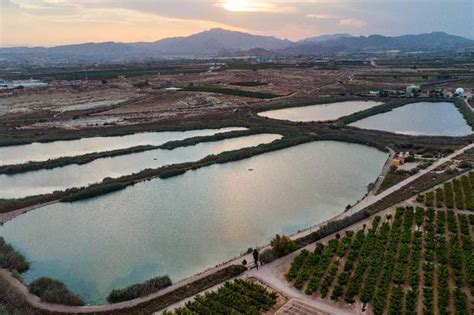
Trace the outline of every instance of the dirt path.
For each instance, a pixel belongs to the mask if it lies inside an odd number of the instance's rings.
[[[386,162],[378,178],[377,179],[373,188],[369,193],[369,194],[374,195],[379,191],[380,187],[384,180],[387,174],[390,170],[392,163],[396,153],[393,149],[389,148],[388,147],[390,154],[389,152],[389,157]]]
[[[59,202],[59,200],[55,200],[49,202],[35,205],[28,207],[2,213],[0,213],[0,224],[3,224],[17,217],[18,216],[33,210],[53,204]]]

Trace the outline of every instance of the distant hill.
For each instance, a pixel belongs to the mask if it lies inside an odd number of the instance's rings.
[[[474,41],[469,39],[440,32],[416,35],[407,35],[392,37],[377,35],[354,37],[348,34],[336,34],[313,37],[297,42],[288,41],[269,36],[261,36],[216,28],[189,36],[164,39],[154,42],[122,43],[112,42],[65,45],[48,48],[40,47],[28,48],[24,47],[10,48],[0,48],[0,65],[9,66],[28,64],[51,64],[64,65],[71,64],[120,62],[139,61],[169,57],[179,57],[183,58],[192,57],[236,56],[257,55],[261,56],[282,55],[309,55],[328,54],[342,52],[399,50],[404,51],[443,51],[456,50],[461,48],[474,47]]]
[[[350,52],[363,51],[384,51],[389,50],[412,51],[450,51],[470,47],[474,47],[474,41],[458,36],[451,35],[441,32],[435,32],[426,34],[412,35],[405,35],[392,37],[377,35],[354,37],[340,37],[335,39],[318,42],[313,42],[307,41],[301,42],[296,46],[288,48],[283,51],[287,55],[310,55],[322,53]]]
[[[349,38],[354,37],[350,34],[343,34],[338,33],[334,34],[331,34],[323,35],[312,37],[307,38],[297,42],[297,43],[301,44],[310,43],[318,43],[325,42],[330,40],[334,40],[342,38]]]
[[[153,48],[164,54],[215,54],[223,50],[232,51],[244,51],[258,48],[268,50],[278,50],[286,48],[292,45],[291,41],[278,39],[274,37],[253,35],[241,32],[228,31],[223,29],[216,28],[210,30],[186,37],[171,38],[158,41],[153,44]]]

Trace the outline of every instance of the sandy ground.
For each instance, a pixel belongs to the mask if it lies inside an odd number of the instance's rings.
[[[135,78],[123,78],[113,79],[104,84],[100,81],[54,81],[46,88],[18,90],[0,93],[0,130],[61,128],[76,129],[94,126],[121,125],[162,121],[206,116],[224,112],[230,113],[242,106],[266,103],[260,99],[208,93],[172,91],[166,89],[172,87],[193,85],[197,86],[214,86],[247,91],[271,93],[284,96],[300,93],[318,95],[320,89],[327,86],[338,85],[340,81],[345,80],[352,74],[353,70],[320,70],[311,68],[299,69],[291,69],[239,70],[231,70],[196,74],[176,75],[158,75]],[[258,86],[233,85],[238,82],[259,82],[263,84]]]

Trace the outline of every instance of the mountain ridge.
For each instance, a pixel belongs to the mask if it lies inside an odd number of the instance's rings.
[[[54,62],[58,63],[72,61],[80,63],[89,62],[116,62],[139,61],[156,58],[179,57],[183,58],[208,57],[243,55],[248,52],[262,51],[266,54],[285,55],[309,55],[328,54],[342,52],[397,50],[406,51],[443,51],[474,47],[474,41],[466,38],[441,32],[436,32],[395,36],[372,35],[368,36],[353,36],[349,34],[333,34],[316,36],[295,42],[270,36],[257,35],[241,32],[231,31],[220,28],[215,28],[206,31],[186,36],[167,38],[151,42],[143,42],[127,43],[110,41],[97,43],[93,42],[46,47],[34,47],[30,48],[20,47],[0,48],[0,55],[3,60],[15,62],[32,59],[45,63]]]

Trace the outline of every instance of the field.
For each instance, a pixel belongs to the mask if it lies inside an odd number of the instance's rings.
[[[168,315],[173,314],[181,315],[194,314],[260,314],[268,310],[277,303],[278,294],[270,291],[261,285],[255,282],[247,280],[237,280],[226,283],[216,291],[212,292],[207,292],[203,295],[198,295],[190,302],[186,303],[185,307],[176,309],[174,313],[164,312]]]
[[[313,253],[303,249],[294,260],[286,276],[287,280],[296,288],[303,291],[308,295],[329,299],[344,304],[362,303],[364,308],[369,307],[376,314],[469,314],[472,310],[474,287],[474,255],[472,237],[474,215],[457,214],[451,210],[447,211],[437,211],[431,208],[408,208],[397,208],[394,215],[388,215],[384,218],[378,216],[373,219],[371,227],[365,227],[355,232],[349,231],[343,236],[337,235],[325,245],[318,243]]]
[[[454,209],[474,211],[474,202],[473,198],[474,188],[474,172],[469,173],[444,184],[443,186],[428,192],[424,195],[417,195],[417,201],[423,203],[428,207],[432,207],[441,208],[446,207],[449,209]]]
[[[7,212],[17,210],[13,216],[20,215],[30,207],[57,201],[74,202],[117,191],[145,180],[172,177],[215,164],[229,163],[308,142],[330,140],[366,145],[380,150],[409,151],[436,160],[472,143],[474,137],[443,137],[411,136],[349,127],[349,123],[419,101],[453,101],[470,126],[474,126],[474,113],[464,100],[429,97],[428,89],[464,87],[468,90],[474,88],[474,75],[464,60],[439,57],[422,59],[381,56],[375,65],[368,61],[371,56],[349,56],[318,61],[297,58],[262,64],[248,60],[225,60],[165,61],[156,63],[60,69],[0,69],[0,74],[7,78],[37,78],[49,82],[48,88],[0,90],[0,146],[75,139],[86,137],[120,135],[149,131],[185,130],[224,127],[245,127],[250,130],[169,142],[159,148],[171,149],[250,134],[269,133],[281,134],[283,138],[268,144],[208,156],[198,161],[164,166],[105,180],[86,187],[18,199],[0,200],[0,218],[10,219]],[[288,290],[343,311],[368,311],[377,314],[468,314],[473,312],[474,265],[473,236],[474,212],[474,172],[462,174],[473,166],[474,159],[466,151],[460,161],[450,161],[448,167],[432,170],[397,191],[359,209],[348,207],[355,213],[332,220],[316,231],[296,238],[291,251],[321,240],[313,251],[303,249],[289,266],[292,257],[275,254],[276,264],[285,259],[289,270],[279,270],[278,279],[286,277],[286,287],[280,292],[255,280],[238,280],[222,283],[249,271],[240,258],[228,267],[185,285],[157,284],[159,288],[173,286],[160,297],[125,309],[116,307],[117,314],[149,313],[179,304],[173,314],[272,314],[287,296]],[[264,110],[331,103],[351,100],[375,100],[384,104],[328,122],[301,123],[263,118],[257,114]],[[40,162],[0,167],[0,174],[25,173],[54,168],[155,149],[151,146],[138,146],[118,150],[66,157]],[[0,266],[24,272],[28,267],[27,260],[4,241],[0,246]],[[408,84],[420,84],[425,93],[419,97],[376,97],[368,96],[368,92],[392,89],[403,91]],[[117,291],[111,302],[139,298],[152,293],[148,282]],[[389,173],[382,184],[381,191],[412,175],[407,171],[403,173]],[[372,215],[409,199],[405,207],[371,219]],[[369,222],[362,229],[334,234],[362,220]],[[58,293],[64,289],[61,284],[49,281]],[[0,314],[5,293],[0,285]],[[418,194],[416,204],[410,199]],[[194,297],[185,305],[182,301]]]

